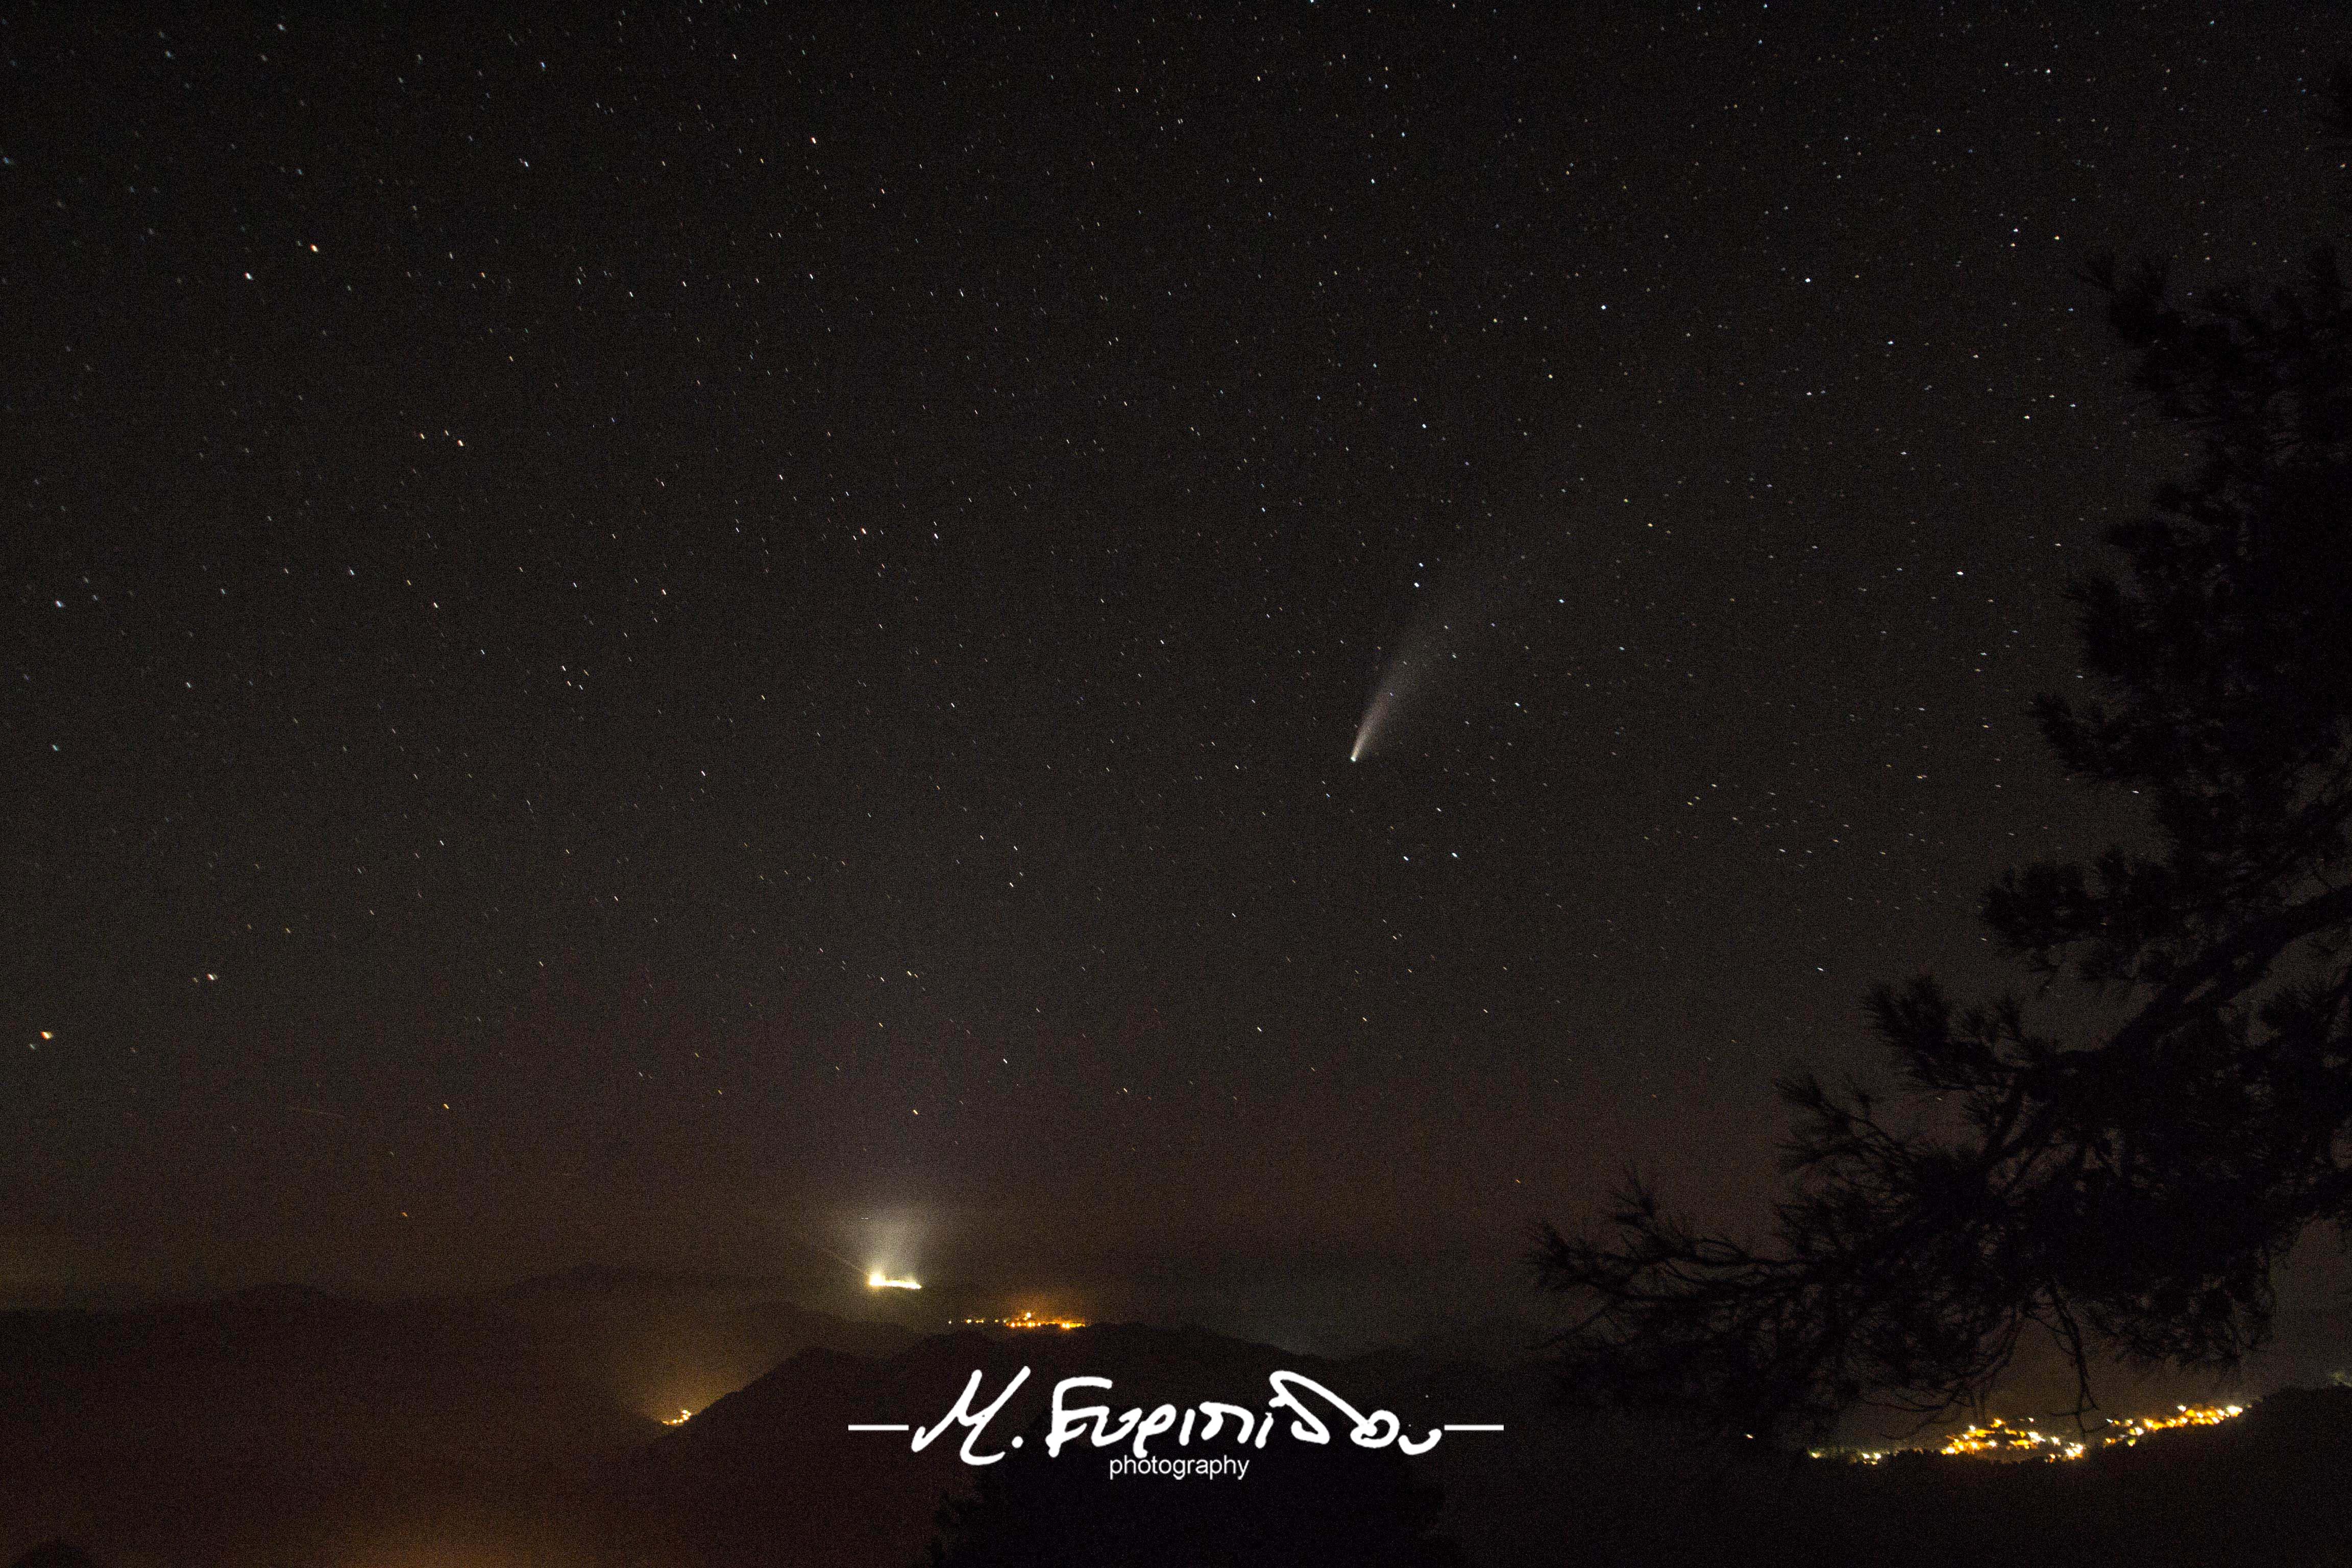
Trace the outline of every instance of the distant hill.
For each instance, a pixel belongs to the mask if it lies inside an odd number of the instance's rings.
[[[851,1319],[796,1305],[790,1282],[770,1278],[582,1268],[523,1281],[474,1303],[529,1326],[544,1351],[641,1414],[662,1419],[701,1406],[750,1382],[796,1352],[814,1346],[879,1357],[903,1350],[921,1336],[891,1321]]]
[[[374,1304],[286,1284],[260,1287],[215,1301],[112,1312],[58,1310],[0,1313],[0,1563],[59,1535],[89,1547],[102,1560],[136,1557],[196,1564],[257,1562],[261,1546],[324,1549],[356,1533],[400,1534],[416,1516],[461,1516],[477,1533],[502,1534],[510,1517],[574,1519],[604,1467],[662,1432],[655,1417],[716,1398],[811,1344],[887,1353],[915,1340],[905,1329],[851,1321],[772,1299],[766,1280],[583,1269],[486,1296]]]
[[[744,1300],[770,1300],[793,1294],[796,1283],[785,1277],[733,1275],[705,1271],[671,1271],[620,1268],[584,1262],[562,1271],[529,1278],[488,1294],[498,1300],[515,1303],[551,1298],[622,1300],[730,1296]]]

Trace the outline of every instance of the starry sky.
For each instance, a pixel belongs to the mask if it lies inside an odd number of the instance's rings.
[[[1929,967],[1962,988],[2014,983],[1973,923],[1979,890],[2009,863],[2095,849],[2135,819],[2059,778],[2025,710],[2075,678],[2064,588],[2185,449],[2133,403],[2083,266],[2102,251],[2171,256],[2189,279],[2282,269],[2335,220],[2316,91],[2352,29],[2328,5],[1839,5],[1253,7],[655,7],[445,25],[401,7],[0,8],[0,489],[8,626],[0,642],[0,1297],[19,1301],[294,1280],[383,1293],[482,1287],[581,1261],[766,1274],[885,1261],[979,1293],[1301,1334],[1521,1308],[1528,1222],[1579,1220],[1630,1163],[1724,1224],[1752,1223],[1773,1180],[1780,1072],[1869,1070],[1864,989]]]

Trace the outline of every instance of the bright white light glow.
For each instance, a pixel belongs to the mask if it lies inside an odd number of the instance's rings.
[[[869,1274],[867,1283],[870,1289],[890,1289],[918,1290],[922,1289],[919,1282],[912,1278],[890,1278],[877,1270]]]

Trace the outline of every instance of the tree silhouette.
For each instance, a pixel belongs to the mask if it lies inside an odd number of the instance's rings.
[[[2352,304],[2332,248],[2319,248],[2297,282],[2265,294],[2223,289],[2177,300],[2160,267],[2091,268],[2154,409],[2194,436],[2202,455],[2190,479],[2160,489],[2144,516],[2109,531],[2129,573],[2072,585],[2094,701],[2040,700],[2041,729],[2070,773],[2136,793],[2149,807],[2156,853],[2111,848],[2088,864],[2037,864],[2008,874],[1985,898],[1984,921],[2046,986],[2067,979],[2126,1001],[2125,1022],[2085,1042],[2039,1034],[2015,996],[1961,1009],[1928,978],[1874,991],[1869,1012],[1899,1071],[1894,1104],[1801,1076],[1780,1086],[1797,1118],[1773,1247],[1759,1248],[1692,1231],[1635,1181],[1601,1226],[1575,1238],[1538,1226],[1538,1277],[1588,1310],[1563,1341],[1571,1394],[1695,1415],[1721,1433],[1816,1433],[1864,1400],[1931,1415],[1980,1401],[2029,1331],[2047,1331],[2072,1359],[2086,1403],[2093,1353],[2105,1348],[2142,1364],[2227,1367],[2268,1337],[2273,1268],[2309,1225],[2352,1217],[2352,882],[2345,879],[2352,805]],[[2352,146],[2352,72],[2337,71],[2328,130]]]

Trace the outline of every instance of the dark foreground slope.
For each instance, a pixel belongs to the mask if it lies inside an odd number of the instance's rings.
[[[752,1568],[756,1564],[912,1565],[937,1542],[953,1568],[986,1563],[1302,1563],[1530,1564],[1952,1565],[2037,1561],[2352,1568],[2352,1389],[2284,1392],[2227,1426],[2171,1432],[2074,1465],[2005,1467],[1922,1458],[1869,1468],[1696,1452],[1657,1432],[1570,1421],[1549,1407],[1540,1369],[1395,1351],[1335,1363],[1199,1331],[1129,1327],[914,1338],[884,1323],[847,1324],[766,1296],[761,1282],[578,1273],[491,1298],[383,1306],[280,1289],[198,1306],[126,1313],[0,1313],[0,1563],[62,1536],[110,1568],[541,1564],[545,1568]],[[1113,1384],[1081,1396],[1119,1410],[1221,1402],[1264,1411],[1276,1370],[1304,1373],[1362,1409],[1390,1408],[1415,1436],[1444,1423],[1501,1423],[1503,1433],[1454,1433],[1410,1465],[1335,1443],[1318,1454],[1288,1435],[1286,1415],[1243,1479],[1108,1478],[1110,1450],[1082,1444],[1045,1463],[1035,1423],[1058,1379],[1083,1373]],[[935,1424],[978,1370],[984,1405],[1024,1365],[1030,1373],[981,1451],[1028,1436],[1017,1461],[977,1470],[957,1458],[961,1429],[916,1454],[905,1434],[848,1432],[850,1424]],[[769,1369],[674,1429],[655,1425],[646,1408],[697,1377],[713,1383]],[[1163,1458],[1234,1450],[1161,1436],[1150,1447]]]
[[[915,1337],[889,1325],[848,1323],[775,1300],[761,1282],[576,1271],[495,1296],[380,1304],[276,1286],[211,1302],[122,1312],[0,1312],[0,1563],[47,1540],[65,1536],[108,1562],[211,1565],[393,1561],[410,1547],[453,1540],[528,1542],[535,1552],[579,1557],[595,1544],[591,1505],[609,1466],[662,1432],[654,1415],[739,1384],[811,1342],[891,1350]]]
[[[2014,1466],[1921,1456],[1873,1468],[1690,1447],[1660,1431],[1569,1420],[1549,1407],[1542,1373],[1386,1354],[1333,1363],[1205,1334],[1122,1326],[1048,1336],[941,1336],[886,1360],[806,1352],[639,1452],[623,1467],[608,1515],[616,1562],[733,1568],[767,1564],[914,1563],[936,1539],[949,1564],[1402,1563],[1679,1565],[1815,1568],[2108,1560],[2217,1568],[2352,1568],[2352,1389],[2284,1391],[2229,1426],[2168,1432],[2077,1463]],[[1276,1368],[1309,1375],[1361,1408],[1392,1408],[1414,1435],[1444,1422],[1501,1422],[1503,1434],[1453,1434],[1412,1464],[1344,1452],[1344,1437],[1318,1455],[1289,1437],[1287,1415],[1242,1479],[1108,1479],[1108,1450],[1082,1443],[1042,1461],[1039,1420],[1055,1381],[1076,1372],[1113,1381],[1077,1398],[1118,1410],[1215,1399],[1263,1408]],[[919,1454],[904,1434],[849,1433],[851,1423],[936,1423],[978,1369],[984,1405],[1024,1365],[1031,1375],[990,1426],[981,1452],[1005,1452],[1002,1465],[974,1469],[956,1458],[957,1428]],[[1228,1450],[1161,1437],[1150,1451],[1174,1457]]]

